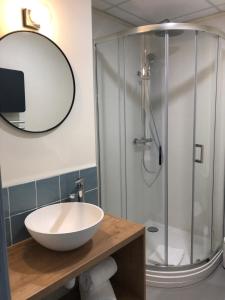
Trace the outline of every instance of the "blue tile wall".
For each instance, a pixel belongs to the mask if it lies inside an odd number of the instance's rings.
[[[31,182],[29,183],[23,184],[15,186],[9,188],[10,209],[10,216],[15,215],[22,212],[36,208],[36,195],[35,182]]]
[[[11,219],[7,218],[5,220],[6,236],[7,244],[9,247],[11,244],[11,235],[10,224],[10,220]]]
[[[11,226],[12,240],[12,244],[14,244],[23,240],[29,238],[29,234],[24,225],[24,222],[25,218],[33,211],[29,211],[22,213],[11,217]]]
[[[85,202],[86,202],[98,205],[97,171],[96,167],[86,169],[72,172],[48,178],[6,188],[2,189],[6,229],[7,244],[9,246],[30,237],[24,225],[24,220],[29,213],[40,207],[54,203],[67,202],[70,194],[75,192],[76,196],[75,201],[77,201],[77,192],[75,189],[75,180],[80,177],[84,177],[85,191]]]
[[[56,202],[60,200],[60,190],[59,183],[60,185],[59,176],[55,176],[47,179],[40,180],[36,182],[37,192],[37,203],[38,207]]]
[[[93,204],[96,204],[98,201],[98,193],[97,189],[93,189],[90,191],[85,192],[84,198],[85,202]]]
[[[72,172],[60,175],[60,179],[61,195],[61,199],[66,199],[68,198],[68,194],[70,194],[74,193],[74,184],[75,180],[79,177],[80,174],[79,171],[75,171],[77,172]]]
[[[80,171],[80,176],[84,178],[85,190],[91,190],[96,188],[97,184],[97,171],[96,167],[92,167],[94,168],[90,168],[83,170]]]
[[[4,189],[6,188],[2,189],[3,202],[3,206],[4,214],[5,218],[9,217],[9,206],[8,193],[8,189]]]

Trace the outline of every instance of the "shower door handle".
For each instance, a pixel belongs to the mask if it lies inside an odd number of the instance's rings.
[[[199,163],[203,163],[204,155],[204,145],[199,144],[195,144],[195,162]]]

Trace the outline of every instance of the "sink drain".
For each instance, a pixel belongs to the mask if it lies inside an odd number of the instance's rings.
[[[158,232],[160,230],[158,228],[154,226],[151,226],[147,228],[148,231],[152,233]]]

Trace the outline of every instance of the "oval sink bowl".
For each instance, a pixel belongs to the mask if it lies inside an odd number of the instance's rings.
[[[24,222],[27,229],[33,238],[41,245],[49,249],[59,251],[67,251],[75,249],[81,246],[91,239],[99,227],[104,215],[103,210],[97,206],[87,203],[71,202],[73,203],[61,203],[48,206],[38,209],[27,216]]]

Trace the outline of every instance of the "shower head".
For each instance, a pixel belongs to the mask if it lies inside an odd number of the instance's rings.
[[[150,53],[146,55],[148,56],[146,57],[149,63],[153,63],[155,61],[156,57],[154,53]]]
[[[168,33],[169,37],[173,37],[178,36],[184,33],[184,31],[182,30],[168,30]],[[156,31],[155,34],[156,36],[163,37],[165,36],[165,31]],[[165,19],[160,22],[159,23],[159,24],[170,23],[170,20],[169,19]]]
[[[152,64],[155,60],[155,54],[151,53],[152,52],[148,53],[147,54],[147,50],[145,48],[143,58],[143,62],[140,72],[139,70],[137,74],[141,79],[145,80],[149,80],[150,79],[151,71],[151,62]]]
[[[184,31],[182,30],[169,30],[168,33],[169,37],[173,37],[178,36],[182,34],[183,34]],[[156,30],[155,35],[159,37],[164,37],[165,35],[165,31],[157,31]]]

